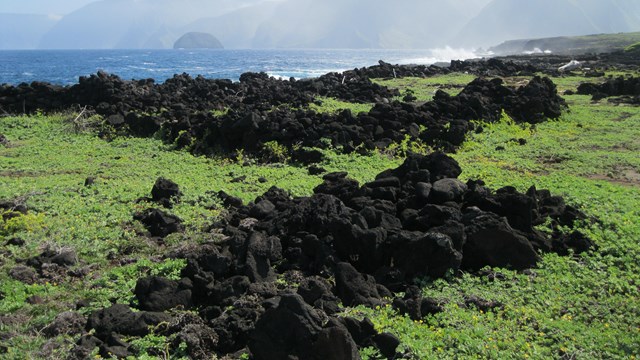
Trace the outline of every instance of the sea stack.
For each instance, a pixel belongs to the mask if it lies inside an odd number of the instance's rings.
[[[208,33],[196,32],[189,32],[180,37],[174,44],[174,49],[220,49],[224,48],[220,41],[214,36]]]

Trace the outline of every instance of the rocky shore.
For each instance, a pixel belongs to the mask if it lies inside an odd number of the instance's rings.
[[[3,112],[13,114],[57,111],[86,108],[102,116],[109,127],[118,133],[147,137],[159,132],[165,141],[199,154],[209,155],[243,150],[249,153],[259,153],[265,144],[274,141],[287,148],[290,153],[294,146],[342,148],[345,152],[381,149],[405,139],[420,140],[429,145],[449,151],[461,144],[467,132],[476,130],[471,120],[497,121],[504,111],[518,122],[536,123],[548,118],[557,118],[565,106],[564,101],[557,95],[555,85],[547,78],[535,77],[525,86],[516,89],[505,86],[499,79],[487,80],[480,78],[470,84],[456,97],[439,90],[432,101],[423,104],[398,102],[399,92],[374,83],[371,78],[389,76],[428,76],[462,70],[475,74],[507,74],[534,73],[542,67],[518,64],[508,60],[490,59],[486,61],[451,62],[451,68],[408,66],[394,66],[381,62],[379,66],[340,73],[330,73],[315,79],[301,80],[278,80],[259,73],[244,73],[238,82],[177,75],[161,84],[156,84],[152,79],[128,81],[102,72],[88,77],[81,77],[77,85],[62,87],[40,82],[0,87],[0,107]],[[376,104],[368,113],[355,114],[345,111],[338,114],[318,114],[308,108],[319,97],[330,97],[351,102]]]

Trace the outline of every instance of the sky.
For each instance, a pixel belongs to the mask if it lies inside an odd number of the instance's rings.
[[[94,2],[99,0],[0,0],[0,13],[14,13],[37,14],[43,14],[48,15],[50,14],[63,15],[67,14],[84,6],[89,3]]]
[[[0,0],[0,49],[53,49],[172,48],[176,40],[189,32],[205,32],[218,38],[225,48],[375,48],[402,49],[441,48],[448,46],[455,48],[487,48],[508,40],[557,36],[640,31],[640,0]]]

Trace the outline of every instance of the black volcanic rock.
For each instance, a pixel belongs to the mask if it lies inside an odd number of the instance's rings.
[[[180,37],[174,44],[173,49],[222,49],[223,46],[218,39],[214,36],[208,33],[196,32],[189,32]]]
[[[158,209],[149,209],[134,215],[134,219],[140,221],[150,233],[152,236],[163,237],[182,230],[182,223],[181,219],[174,215],[170,214]]]
[[[150,79],[128,81],[102,72],[86,77],[81,77],[76,85],[64,87],[39,82],[0,87],[0,107],[10,113],[66,110],[77,105],[86,106],[105,118],[107,123],[116,133],[147,137],[158,134],[168,143],[200,155],[225,153],[231,156],[241,150],[256,155],[264,161],[282,161],[290,156],[292,160],[305,164],[317,163],[323,160],[322,153],[310,148],[340,148],[344,152],[382,150],[407,138],[418,139],[435,148],[451,152],[464,141],[467,133],[476,130],[472,120],[498,121],[505,112],[517,122],[537,123],[549,118],[557,118],[566,106],[552,82],[546,78],[535,77],[526,85],[516,89],[504,85],[500,79],[488,80],[480,78],[468,84],[456,97],[439,90],[433,100],[424,104],[404,103],[392,100],[401,95],[397,90],[381,86],[371,81],[370,76],[380,76],[387,72],[409,76],[428,76],[449,71],[426,68],[418,71],[416,67],[392,66],[383,62],[379,66],[323,75],[319,78],[283,81],[270,77],[265,73],[244,73],[236,84],[228,80],[193,78],[186,74],[176,75],[159,85]],[[310,105],[322,97],[331,97],[350,102],[376,104],[369,112],[356,114],[346,110],[332,114],[322,114],[311,110]],[[498,59],[490,59],[486,61],[451,63],[459,71],[482,73],[483,69],[497,69],[510,75],[519,67]],[[266,145],[275,143],[282,147],[282,153],[273,154]],[[220,114],[216,110],[229,109]]]
[[[171,207],[173,202],[178,202],[182,194],[177,183],[165,178],[161,177],[156,180],[156,181],[151,191],[153,201],[161,204],[165,207]]]
[[[230,356],[247,348],[255,359],[329,359],[359,359],[358,349],[375,346],[385,357],[395,357],[400,341],[391,334],[377,332],[370,321],[338,317],[342,305],[381,306],[391,302],[394,308],[415,320],[443,311],[443,304],[423,296],[413,282],[416,277],[439,278],[457,274],[460,269],[474,273],[487,266],[524,270],[535,266],[539,258],[538,252],[577,253],[590,250],[594,243],[580,232],[566,233],[565,226],[571,228],[574,221],[586,216],[546,190],[530,189],[524,194],[509,186],[493,192],[480,181],[460,182],[456,177],[462,172],[456,161],[443,153],[434,153],[427,156],[411,155],[399,167],[379,174],[374,181],[361,185],[343,172],[328,173],[310,197],[291,198],[284,190],[272,188],[247,205],[227,201],[228,213],[210,229],[222,235],[219,241],[200,245],[172,256],[187,259],[179,281],[153,276],[139,279],[134,290],[140,313],[122,304],[96,311],[89,316],[86,328],[96,334],[79,342],[75,351],[82,352],[97,346],[101,352],[116,351],[121,354],[129,353],[129,345],[119,340],[119,336],[142,336],[149,331],[147,326],[170,320],[164,311],[174,308],[197,309],[190,327],[171,324],[162,335],[184,338],[190,352],[204,358],[213,354]],[[465,305],[491,310],[501,305],[476,298],[467,298]],[[534,228],[546,222],[551,223],[551,234],[545,235]],[[404,297],[394,299],[391,291],[404,293]],[[148,212],[154,220],[158,210]]]
[[[577,89],[577,94],[586,95],[592,95],[592,100],[595,101],[608,97],[617,96],[626,96],[617,102],[637,104],[640,104],[640,77],[628,77],[626,78],[621,76],[619,77],[610,79],[601,84],[585,83],[580,84]]]

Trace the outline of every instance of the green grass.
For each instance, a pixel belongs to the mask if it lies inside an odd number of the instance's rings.
[[[628,53],[633,53],[635,54],[640,53],[640,42],[637,42],[625,48],[624,51]]]
[[[75,302],[88,299],[92,304],[82,312],[103,307],[114,301],[128,303],[132,298],[131,291],[137,278],[151,274],[174,274],[181,263],[162,259],[162,255],[172,249],[211,240],[202,230],[223,211],[216,197],[207,192],[223,191],[249,202],[272,186],[284,188],[295,196],[308,195],[322,181],[320,176],[310,176],[305,168],[281,164],[244,166],[244,162],[221,158],[195,157],[184,151],[176,151],[158,140],[134,138],[120,138],[107,142],[90,133],[75,133],[69,123],[69,115],[0,118],[0,130],[11,142],[10,147],[0,147],[0,199],[14,199],[27,204],[30,214],[5,222],[0,220],[0,243],[9,252],[0,263],[0,291],[5,298],[0,298],[0,315],[8,316],[0,324],[0,332],[17,332],[17,336],[2,342],[11,349],[5,357],[19,359],[26,354],[37,358],[43,339],[35,333],[52,320],[57,313],[75,308]],[[171,179],[179,184],[184,195],[182,201],[170,211],[185,220],[186,233],[168,236],[162,245],[141,236],[142,225],[132,220],[132,214],[155,205],[138,199],[149,195],[155,179],[161,176]],[[63,277],[51,283],[25,285],[10,278],[7,272],[17,264],[16,260],[37,256],[46,248],[72,248],[78,253],[79,262],[73,270],[85,270],[88,274],[81,279]],[[372,180],[377,173],[398,164],[398,160],[381,155],[366,157],[339,154],[326,150],[329,161],[321,165],[331,171],[349,169],[352,177],[362,182]],[[13,236],[26,240],[23,247],[3,245]],[[32,305],[25,301],[29,296],[39,296],[44,301],[40,304]],[[94,185],[85,188],[84,181],[89,176],[97,178]],[[9,324],[11,319],[25,319],[18,328]],[[235,183],[230,180],[246,175],[245,181]],[[129,265],[120,266],[119,260],[128,259]],[[257,180],[261,177],[268,179],[264,184]],[[211,211],[211,205],[219,207]]]
[[[372,108],[374,104],[364,104],[352,103],[339,100],[334,98],[326,97],[320,97],[316,99],[321,103],[320,105],[313,103],[309,105],[310,109],[314,111],[319,113],[334,114],[343,110],[349,110],[355,115],[361,113],[365,113],[369,112]]]
[[[407,78],[385,79],[372,79],[373,82],[383,86],[398,89],[402,95],[397,99],[400,100],[406,95],[408,90],[417,98],[416,102],[423,102],[430,101],[438,90],[442,90],[452,95],[457,95],[463,88],[468,83],[475,79],[475,76],[467,74],[454,73],[447,75],[442,75],[426,78]]]
[[[162,258],[168,251],[215,239],[201,231],[223,211],[212,192],[223,190],[248,202],[274,185],[298,195],[308,195],[322,179],[293,164],[256,165],[251,159],[198,158],[153,139],[117,138],[108,143],[89,132],[75,133],[66,115],[0,118],[0,132],[10,140],[9,147],[0,147],[0,199],[18,199],[29,207],[30,215],[0,222],[0,328],[0,344],[9,349],[0,359],[62,358],[75,339],[60,337],[49,341],[40,332],[58,313],[74,309],[78,300],[90,300],[90,306],[81,310],[84,314],[115,301],[127,303],[133,299],[131,291],[137,278],[151,274],[176,277],[184,262]],[[533,185],[566,197],[567,202],[602,221],[580,228],[594,240],[600,249],[580,256],[543,255],[539,268],[524,273],[492,268],[504,276],[498,279],[466,274],[461,277],[437,280],[419,279],[426,296],[441,300],[446,311],[416,323],[395,313],[391,308],[346,310],[354,316],[370,316],[378,328],[400,336],[403,346],[417,358],[572,359],[630,359],[640,354],[640,157],[640,108],[591,102],[588,96],[566,96],[571,109],[558,120],[531,126],[519,126],[507,119],[495,124],[484,124],[484,133],[474,134],[455,156],[462,166],[464,179],[484,179],[491,188],[512,185],[523,191]],[[161,244],[141,236],[141,225],[132,220],[133,213],[154,205],[136,200],[149,194],[155,179],[161,176],[177,181],[185,196],[171,211],[185,220],[186,233],[171,235]],[[35,256],[45,248],[74,248],[80,261],[73,269],[87,272],[83,278],[60,276],[29,285],[11,279],[8,273],[20,260]],[[384,155],[344,155],[325,149],[326,161],[321,165],[330,171],[346,170],[354,178],[364,183],[385,169],[397,166],[402,160]],[[454,74],[436,78],[384,80],[388,86],[411,90],[424,102],[435,88],[449,83],[460,86],[474,79],[466,74]],[[504,308],[485,313],[459,305],[470,295],[501,302]],[[346,108],[356,113],[370,106],[324,99],[319,111],[335,112]],[[162,349],[163,337],[150,337],[135,341],[141,357],[150,347]],[[555,78],[561,89],[574,89],[582,81],[600,81],[576,77]],[[27,241],[24,247],[3,245],[14,236]],[[91,188],[82,185],[89,175],[97,179]],[[374,360],[376,352],[365,348],[363,356]],[[230,180],[245,175],[245,181],[235,183]],[[516,84],[526,78],[506,80]],[[525,146],[512,140],[526,139]],[[46,350],[54,343],[58,350]],[[27,301],[39,296],[40,302]],[[397,146],[411,148],[411,143]]]
[[[640,353],[640,177],[639,138],[640,109],[632,107],[621,107],[596,104],[576,106],[559,120],[540,124],[535,128],[517,125],[507,119],[497,124],[485,124],[485,131],[468,141],[455,157],[462,165],[464,179],[484,179],[493,189],[512,184],[522,191],[533,185],[564,196],[569,203],[579,207],[584,212],[601,220],[602,224],[586,225],[581,229],[595,241],[600,250],[576,257],[562,257],[552,254],[543,255],[539,268],[525,274],[494,268],[505,276],[499,281],[467,274],[460,278],[424,282],[424,294],[445,303],[445,312],[416,323],[396,314],[389,308],[375,310],[359,308],[354,314],[371,316],[378,329],[394,332],[418,358],[572,359],[632,359]],[[473,308],[460,307],[464,297],[472,295],[502,303],[503,309],[485,313]],[[527,144],[522,146],[510,139],[526,138]],[[495,150],[499,145],[506,148],[501,151]]]

